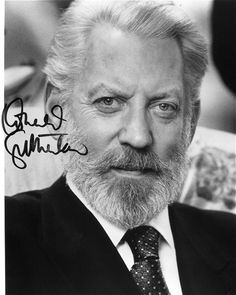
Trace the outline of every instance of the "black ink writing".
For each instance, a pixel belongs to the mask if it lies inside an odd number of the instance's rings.
[[[30,122],[27,114],[24,110],[23,101],[21,98],[16,98],[10,103],[5,105],[2,115],[2,123],[3,129],[6,135],[4,143],[6,151],[11,155],[12,161],[15,166],[20,169],[23,169],[27,167],[26,162],[21,158],[24,156],[29,157],[33,152],[44,153],[50,153],[56,155],[62,153],[71,152],[75,152],[81,155],[86,155],[88,151],[86,146],[82,144],[80,150],[75,149],[71,148],[68,143],[63,143],[63,136],[68,135],[67,133],[47,133],[39,134],[38,133],[36,137],[35,134],[31,133],[29,139],[24,140],[23,145],[20,145],[16,143],[11,145],[11,141],[13,140],[13,136],[20,133],[25,133],[25,127],[28,126],[32,127],[43,128],[49,126],[55,131],[59,130],[65,120],[66,121],[63,117],[63,111],[61,106],[57,105],[53,106],[51,110],[51,114],[57,122],[57,124],[50,122],[48,113],[44,116],[42,125],[39,123],[37,118]],[[46,147],[42,145],[40,138],[51,137],[53,136],[56,140],[56,148],[54,151],[49,144],[47,144]],[[14,104],[17,104],[18,108],[14,108]],[[14,110],[16,110],[16,114],[14,114]]]

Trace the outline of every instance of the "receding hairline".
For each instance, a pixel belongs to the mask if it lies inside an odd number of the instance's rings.
[[[80,39],[80,59],[75,60],[79,62],[72,65],[77,72],[83,69],[83,63],[86,56],[86,51],[87,39],[95,25],[99,23],[106,23],[120,29],[124,32],[131,32],[138,36],[144,38],[155,37],[168,37],[173,34],[174,39],[180,43],[180,48],[184,54],[182,54],[183,59],[188,68],[186,72],[186,76],[191,85],[189,89],[197,89],[204,73],[207,61],[206,54],[205,45],[201,37],[191,25],[190,19],[186,18],[181,21],[181,14],[175,12],[175,8],[180,9],[175,5],[171,4],[170,1],[141,1],[137,0],[131,1],[94,1],[87,0],[85,1],[75,1],[71,7],[65,15],[64,21],[67,26],[62,26],[61,34],[57,40],[57,44],[53,49],[56,54],[65,47]],[[51,75],[56,68],[56,76],[68,81],[68,77],[65,73],[69,71],[70,64],[64,58],[64,72],[63,74],[62,67],[54,67],[57,60],[53,60],[53,67],[46,71],[51,79]],[[63,57],[63,54],[55,55],[55,58]],[[198,94],[191,93],[191,97],[197,97]],[[88,3],[94,3],[94,7],[89,7]],[[71,36],[66,36],[65,32],[69,33],[69,27]],[[135,12],[134,17],[130,17],[133,12]],[[126,11],[124,8],[125,6],[129,8]],[[63,81],[59,84],[63,87]],[[159,14],[160,20],[156,19]],[[62,41],[60,44],[58,41]],[[182,43],[184,40],[184,46]],[[77,65],[77,71],[75,68]]]

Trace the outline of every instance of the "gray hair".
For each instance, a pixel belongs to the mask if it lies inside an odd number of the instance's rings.
[[[207,48],[204,40],[190,19],[188,19],[182,10],[171,2],[163,0],[75,0],[67,10],[63,16],[49,53],[44,71],[47,76],[47,80],[53,85],[60,90],[62,96],[62,100],[68,97],[73,85],[73,81],[81,75],[86,57],[87,45],[87,41],[93,28],[99,23],[108,23],[117,28],[125,32],[133,33],[143,38],[175,38],[179,45],[183,56],[184,68],[185,95],[191,103],[198,100],[200,84],[206,69],[207,61]]]

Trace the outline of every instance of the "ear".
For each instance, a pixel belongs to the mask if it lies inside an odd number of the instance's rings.
[[[195,101],[192,105],[192,109],[191,126],[191,142],[193,138],[193,136],[194,136],[197,125],[199,119],[201,107],[200,102],[200,100]]]
[[[63,111],[61,106],[60,105],[60,100],[61,94],[59,89],[54,86],[49,82],[48,82],[46,86],[45,95],[45,114],[47,114],[48,118],[48,123],[47,127],[48,127],[50,133],[54,133],[63,132],[63,122],[66,121],[63,116]]]
[[[58,104],[59,100],[58,98],[60,93],[59,89],[58,89],[49,82],[48,82],[46,86],[45,95],[45,106],[44,104],[45,109],[45,113],[49,115],[50,117],[51,111],[51,110],[53,106]]]

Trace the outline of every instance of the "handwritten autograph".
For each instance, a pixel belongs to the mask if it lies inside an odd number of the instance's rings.
[[[50,153],[56,155],[62,153],[71,152],[75,152],[81,155],[85,155],[89,152],[86,146],[82,144],[80,152],[77,150],[70,147],[68,143],[62,144],[63,137],[68,133],[51,133],[35,134],[31,133],[29,139],[23,141],[23,147],[16,143],[10,144],[16,134],[22,133],[26,133],[25,127],[28,126],[34,127],[43,128],[47,126],[51,126],[55,131],[59,130],[62,125],[63,121],[67,121],[63,117],[63,111],[61,105],[54,105],[51,110],[52,116],[56,118],[58,121],[57,127],[49,121],[49,116],[47,113],[44,117],[41,125],[36,117],[31,123],[28,119],[28,114],[24,111],[23,100],[20,98],[16,98],[8,104],[6,104],[2,113],[2,123],[3,129],[6,135],[4,142],[5,148],[7,152],[11,155],[12,161],[15,166],[20,169],[23,169],[27,167],[26,163],[22,158],[23,156],[30,157],[31,153],[35,152],[42,153]],[[55,151],[51,148],[50,144],[47,144],[46,147],[41,144],[41,138],[52,137],[57,138],[56,147]],[[13,108],[15,103],[19,108]],[[17,114],[14,114],[14,110],[16,110]]]

